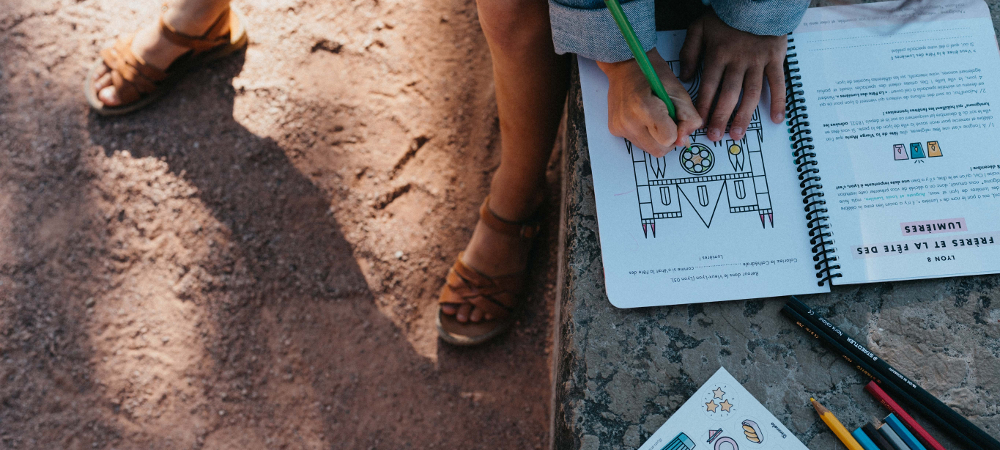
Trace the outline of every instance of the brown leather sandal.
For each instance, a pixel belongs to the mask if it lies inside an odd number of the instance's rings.
[[[84,90],[88,103],[99,114],[105,116],[122,115],[139,109],[148,105],[161,97],[186,74],[207,63],[227,56],[246,47],[248,39],[242,15],[228,7],[202,36],[190,36],[178,32],[159,17],[160,34],[171,43],[191,49],[179,57],[164,71],[149,65],[130,50],[134,35],[118,39],[114,45],[101,51],[101,57],[90,70],[85,80]],[[99,72],[106,66],[110,71],[113,83],[122,102],[119,106],[107,106],[98,97],[93,85]],[[222,32],[228,23],[230,31]]]
[[[440,293],[439,305],[448,304],[459,306],[468,303],[492,316],[490,320],[459,322],[455,315],[449,315],[440,310],[437,319],[437,326],[441,339],[453,345],[466,346],[478,345],[491,339],[509,329],[526,287],[527,275],[526,270],[504,276],[490,277],[470,267],[462,262],[463,253],[460,253],[456,262],[447,275],[446,282]],[[520,237],[527,240],[537,235],[540,228],[540,222],[537,216],[523,222],[513,222],[502,219],[490,210],[488,196],[480,209],[480,220],[489,228],[502,234]]]

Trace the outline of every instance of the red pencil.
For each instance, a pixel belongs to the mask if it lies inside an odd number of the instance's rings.
[[[940,444],[886,393],[879,387],[875,381],[871,381],[865,386],[865,390],[888,409],[891,413],[895,413],[898,418],[910,428],[918,439],[926,445],[936,450],[945,450],[945,448]]]

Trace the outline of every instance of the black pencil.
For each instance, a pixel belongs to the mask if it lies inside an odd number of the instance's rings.
[[[940,418],[947,421],[964,435],[975,442],[981,447],[991,449],[1000,449],[1000,442],[969,421],[880,358],[859,342],[849,336],[795,297],[793,295],[786,305],[810,321],[817,327],[824,328],[831,337],[850,352],[857,359],[862,360],[872,366],[885,381],[893,384],[909,394],[909,398],[918,402],[932,411]]]
[[[897,450],[914,450],[909,447],[892,428],[884,423],[875,423],[879,433],[883,435],[887,441],[889,441]]]
[[[895,450],[893,446],[879,433],[873,424],[870,422],[861,427],[862,431],[873,441],[880,450]]]
[[[862,431],[878,446],[880,450],[896,450],[875,427],[873,423],[869,422],[862,427]]]
[[[911,406],[929,419],[933,420],[938,426],[968,447],[975,450],[985,450],[992,447],[983,447],[963,434],[949,422],[944,420],[921,403],[915,401],[910,395],[894,384],[886,381],[866,362],[856,358],[843,346],[829,336],[828,332],[787,305],[782,307],[782,312],[788,316],[807,332],[840,354],[844,359],[857,368],[860,372],[876,382],[887,392],[911,404]]]

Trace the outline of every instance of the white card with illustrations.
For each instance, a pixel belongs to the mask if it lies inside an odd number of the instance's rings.
[[[746,298],[753,291],[755,298],[829,291],[817,285],[799,183],[785,125],[768,120],[770,96],[766,89],[744,137],[736,141],[727,133],[718,143],[707,140],[705,128],[692,133],[690,148],[679,148],[657,159],[627,141],[608,132],[608,80],[593,60],[578,59],[607,293],[612,305],[623,308],[718,301]],[[657,49],[675,72],[679,73],[678,54],[684,38],[684,31],[659,32]],[[684,86],[693,98],[698,97],[699,77]]]
[[[799,440],[722,367],[711,377],[641,446],[639,450],[751,450],[807,450]]]

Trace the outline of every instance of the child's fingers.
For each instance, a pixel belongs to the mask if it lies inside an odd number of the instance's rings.
[[[783,119],[786,100],[785,84],[783,66],[782,62],[772,62],[765,67],[765,73],[767,77],[770,90],[771,100],[770,110],[771,120],[775,123],[781,123]]]
[[[666,89],[675,106],[676,124],[677,129],[676,134],[677,138],[675,142],[675,146],[685,146],[689,145],[689,136],[702,126],[704,122],[699,114],[685,88],[676,78],[670,77],[662,77]]]
[[[660,145],[664,147],[672,147],[676,140],[677,134],[676,125],[670,116],[667,108],[664,102],[657,97],[651,95],[634,110],[638,123],[645,124],[647,130],[651,137]]]
[[[721,63],[714,63],[711,61],[706,61],[704,65],[696,103],[696,108],[700,116],[707,121],[720,84],[722,80],[725,65]]]
[[[723,136],[726,126],[739,99],[745,73],[745,69],[731,64],[727,69],[718,96],[718,100],[712,113],[707,132],[708,139],[714,142],[720,140]]]
[[[674,147],[672,142],[668,145],[661,144],[650,134],[650,124],[634,122],[626,126],[627,132],[625,138],[630,140],[635,145],[644,151],[655,157],[661,157],[667,154]]]
[[[676,126],[673,120],[669,115],[666,105],[658,98],[654,96],[650,96],[632,104],[630,114],[628,130],[636,139],[632,141],[645,151],[656,157],[660,157],[672,150],[676,139]]]
[[[643,99],[634,98],[629,107],[620,110],[609,118],[609,130],[613,135],[627,139],[639,148],[656,157],[663,156],[673,148],[673,142],[663,144],[653,137],[652,132],[662,132],[667,127],[673,126],[673,122],[666,112],[666,105],[660,104],[667,122],[656,121],[651,114],[641,106],[645,103]],[[663,125],[653,126],[658,123]]]
[[[733,139],[737,140],[742,139],[751,120],[754,112],[759,102],[763,86],[763,69],[751,67],[746,73],[744,77],[742,98],[730,128],[730,134]]]
[[[702,33],[703,29],[701,21],[695,21],[688,29],[685,40],[680,52],[681,70],[681,79],[686,81],[691,79],[696,72],[699,59],[702,48]]]

